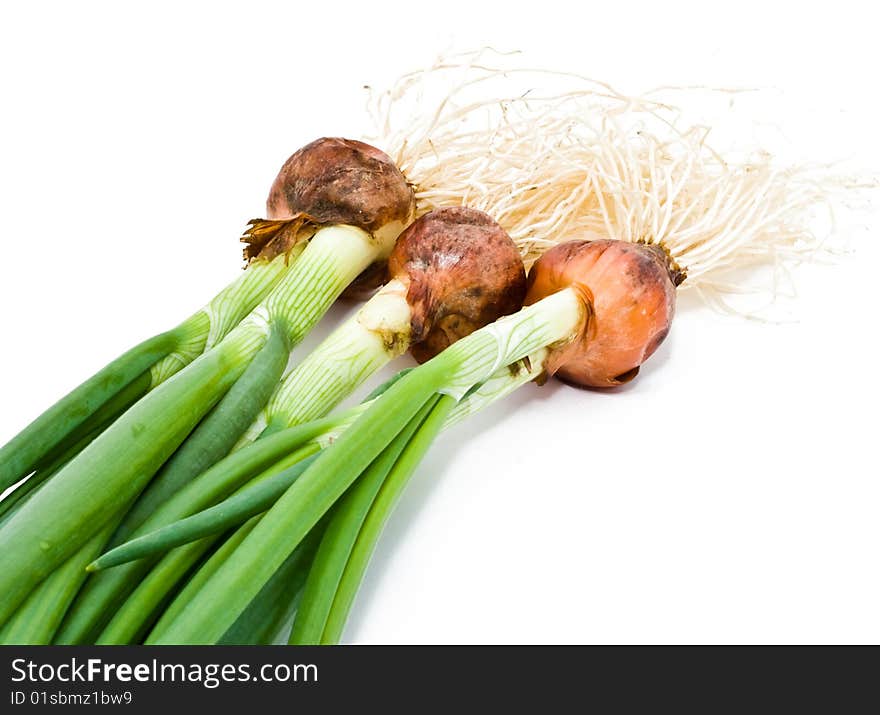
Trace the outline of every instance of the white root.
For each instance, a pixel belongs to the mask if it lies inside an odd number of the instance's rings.
[[[757,290],[777,296],[780,276],[793,264],[814,258],[825,249],[825,229],[833,225],[832,196],[848,184],[832,177],[828,167],[779,167],[765,151],[740,159],[726,158],[707,143],[708,129],[700,125],[684,126],[677,108],[654,98],[658,92],[633,98],[586,77],[510,66],[510,55],[484,50],[439,60],[430,68],[403,76],[389,90],[372,96],[370,106],[378,135],[372,139],[392,156],[416,188],[419,213],[449,205],[468,205],[488,212],[511,234],[529,264],[547,248],[564,241],[600,236],[662,244],[688,273],[682,289],[693,289],[711,306],[728,311],[725,296]],[[741,269],[774,266],[770,282],[752,286]]]

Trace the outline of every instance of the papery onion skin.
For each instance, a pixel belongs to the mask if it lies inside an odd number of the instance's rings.
[[[390,275],[408,286],[407,301],[412,311],[410,351],[417,361],[425,362],[459,339],[505,315],[515,312],[521,308],[526,289],[526,278],[522,260],[515,244],[501,226],[485,213],[471,208],[457,207],[435,210],[421,217],[401,234],[389,258],[388,264]]]
[[[577,285],[587,298],[590,314],[583,332],[565,344],[553,347],[545,365],[548,373],[576,386],[589,387],[613,387],[630,381],[638,374],[640,366],[653,354],[668,334],[675,312],[676,287],[685,277],[661,246],[606,239],[586,241],[573,241],[558,245],[546,252],[532,267],[528,279],[526,306],[572,285]]]

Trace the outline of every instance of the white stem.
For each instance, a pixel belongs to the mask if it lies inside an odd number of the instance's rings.
[[[397,280],[392,280],[367,302],[357,313],[338,328],[283,380],[274,393],[261,417],[264,425],[282,419],[287,427],[321,417],[377,370],[408,349],[410,342],[411,309],[406,300],[407,286]],[[256,425],[247,432],[252,437],[260,426]]]
[[[441,368],[448,376],[438,391],[461,400],[471,387],[485,381],[501,368],[514,363],[541,348],[572,339],[582,327],[586,308],[583,299],[572,286],[544,298],[512,315],[504,317],[460,340],[438,356]]]
[[[512,365],[508,365],[501,368],[455,405],[443,425],[443,429],[447,429],[508,395],[520,387],[538,378],[544,370],[544,363],[549,352],[546,348],[542,348],[528,355],[528,361],[520,361]]]
[[[296,344],[327,308],[357,276],[373,263],[387,258],[402,227],[398,222],[386,226],[372,235],[356,227],[340,225],[326,227],[317,231],[293,267],[261,305],[267,316],[282,318],[287,322],[291,343]]]
[[[316,231],[301,255],[271,293],[218,345],[217,349],[231,354],[234,360],[248,362],[264,344],[272,325],[283,328],[291,348],[299,343],[352,281],[373,262],[384,259],[390,250],[389,244],[401,224],[393,224],[372,235],[359,228],[343,225],[327,226]]]

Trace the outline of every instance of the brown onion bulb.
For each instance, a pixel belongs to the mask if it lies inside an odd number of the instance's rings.
[[[590,313],[583,332],[570,342],[552,349],[546,364],[547,372],[577,386],[610,387],[628,382],[638,374],[640,365],[656,350],[668,333],[674,315],[676,287],[685,277],[661,246],[613,240],[570,241],[550,249],[532,267],[528,279],[526,306],[576,283],[588,298]]]
[[[424,215],[401,234],[389,258],[388,265],[391,276],[408,286],[407,301],[411,309],[411,352],[418,362],[425,362],[457,340],[505,315],[520,310],[526,289],[526,278],[522,260],[515,244],[501,226],[485,213],[471,208],[442,208]]]
[[[321,138],[299,149],[284,163],[271,188],[267,203],[267,216],[271,219],[288,219],[304,214],[316,223],[323,225],[336,224],[352,225],[372,232],[393,221],[406,221],[411,215],[414,204],[413,192],[400,170],[384,152],[363,142],[341,138]]]
[[[399,231],[411,220],[415,205],[413,190],[390,157],[375,147],[359,141],[340,138],[321,138],[299,149],[285,162],[273,183],[267,201],[267,220],[252,222],[246,239],[249,245],[245,252],[246,258],[272,258],[290,249],[304,225],[319,226],[338,224],[354,226],[373,234],[390,225],[399,224]]]

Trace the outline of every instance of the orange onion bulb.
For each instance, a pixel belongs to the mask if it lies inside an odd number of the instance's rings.
[[[675,309],[676,286],[684,280],[684,274],[661,246],[603,239],[574,241],[555,246],[538,259],[529,272],[525,304],[530,305],[551,294],[574,285],[584,294],[589,310],[589,316],[582,331],[572,340],[552,348],[545,364],[548,373],[574,385],[586,387],[611,387],[628,382],[638,374],[641,364],[653,354],[669,332]]]

